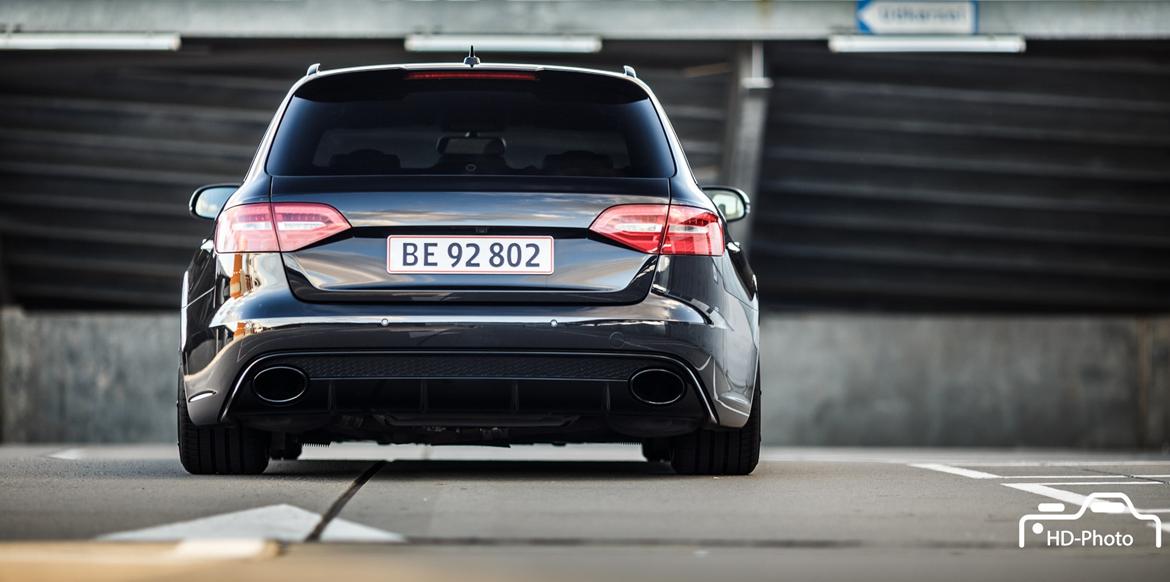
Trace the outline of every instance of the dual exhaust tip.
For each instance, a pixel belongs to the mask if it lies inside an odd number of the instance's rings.
[[[272,366],[256,374],[251,383],[253,393],[262,400],[271,404],[288,404],[304,395],[308,387],[308,378],[304,372],[296,368],[288,366]],[[638,372],[629,379],[629,388],[632,395],[638,400],[644,403],[658,406],[671,404],[681,399],[686,392],[686,383],[679,375],[666,369],[650,368]]]

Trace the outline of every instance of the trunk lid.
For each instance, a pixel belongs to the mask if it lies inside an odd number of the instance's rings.
[[[669,203],[669,180],[658,178],[592,178],[453,176],[353,176],[345,177],[274,177],[272,184],[272,202],[317,202],[337,208],[353,228],[303,249],[283,254],[287,274],[295,296],[306,301],[353,301],[376,302],[433,301],[523,303],[634,303],[646,297],[652,282],[657,256],[630,249],[590,232],[589,227],[606,208],[621,204],[660,204]],[[387,268],[390,237],[450,237],[451,242],[474,237],[552,237],[552,273],[418,273],[392,272]],[[437,260],[449,260],[445,253],[439,251]]]

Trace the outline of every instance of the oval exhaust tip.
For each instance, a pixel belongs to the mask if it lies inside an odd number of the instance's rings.
[[[638,372],[632,376],[629,383],[631,394],[640,401],[652,405],[667,405],[676,402],[682,398],[686,389],[686,384],[678,374],[664,369],[647,369]]]
[[[299,369],[287,366],[275,366],[266,369],[256,374],[251,383],[253,393],[262,400],[271,404],[286,404],[294,401],[302,396],[307,391],[308,377]]]

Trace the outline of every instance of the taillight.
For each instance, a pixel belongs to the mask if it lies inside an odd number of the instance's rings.
[[[669,207],[664,204],[630,204],[610,207],[600,214],[590,227],[591,231],[645,253],[657,253],[660,247]]]
[[[669,255],[707,255],[718,256],[724,253],[724,235],[718,217],[712,212],[695,207],[671,205],[666,235],[661,248],[661,253]]]
[[[332,207],[324,204],[308,203],[273,203],[272,207],[280,249],[285,252],[294,251],[349,229],[352,227],[341,213]]]
[[[216,226],[215,245],[217,252],[223,253],[246,252],[277,252],[279,248],[273,224],[270,204],[266,203],[240,205],[225,209],[218,218]]]
[[[257,203],[235,206],[224,210],[217,221],[215,241],[216,250],[221,253],[294,251],[349,229],[350,225],[340,212],[328,205],[313,203]]]
[[[724,248],[724,235],[718,217],[712,212],[696,207],[660,204],[631,204],[610,207],[600,214],[590,227],[591,231],[645,253],[658,253],[676,255],[722,255]]]

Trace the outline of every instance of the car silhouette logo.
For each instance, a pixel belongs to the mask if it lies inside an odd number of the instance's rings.
[[[1075,522],[1089,512],[1101,514],[1128,514],[1141,521],[1150,522],[1155,531],[1155,547],[1162,548],[1162,521],[1157,515],[1140,513],[1126,494],[1116,492],[1090,493],[1075,513],[1062,513],[1066,507],[1061,503],[1040,503],[1038,509],[1041,513],[1024,515],[1020,518],[1018,526],[1018,546],[1024,549],[1026,532],[1030,530],[1034,534],[1038,535],[1045,532],[1045,522]]]

